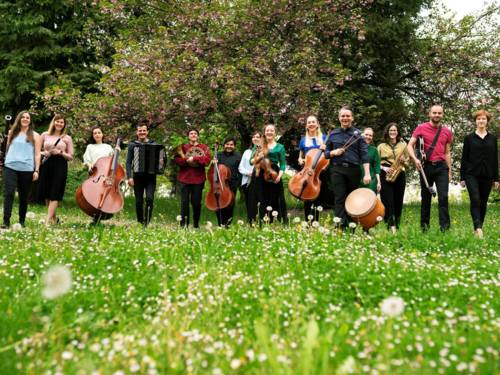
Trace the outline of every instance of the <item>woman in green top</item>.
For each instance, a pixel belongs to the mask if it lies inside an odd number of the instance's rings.
[[[381,188],[380,173],[380,157],[376,147],[373,144],[373,139],[374,133],[372,128],[368,127],[363,130],[363,136],[365,140],[368,145],[368,151],[370,170],[371,182],[367,185],[363,183],[364,174],[364,170],[365,169],[361,168],[361,174],[360,187],[364,187],[369,188],[376,193],[380,192]]]
[[[260,219],[269,220],[271,223],[275,218],[285,223],[287,222],[287,212],[283,185],[281,179],[286,167],[285,149],[283,145],[276,142],[276,127],[270,124],[265,126],[264,131],[264,138],[262,142],[262,147],[251,156],[250,163],[255,166],[252,178],[252,188],[249,192],[249,198],[254,209],[253,217],[255,218],[258,212]],[[265,173],[259,166],[263,159],[268,159],[271,164],[272,169],[277,172],[276,179],[267,182],[264,177]]]

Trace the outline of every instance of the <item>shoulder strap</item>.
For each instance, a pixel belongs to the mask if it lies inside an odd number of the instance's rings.
[[[440,126],[435,136],[431,145],[427,151],[426,154],[426,159],[429,160],[433,152],[438,138],[442,129],[442,126]]]

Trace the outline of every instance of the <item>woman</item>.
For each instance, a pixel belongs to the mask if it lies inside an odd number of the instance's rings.
[[[460,173],[462,187],[466,186],[470,197],[470,210],[473,221],[475,235],[479,238],[483,238],[483,231],[482,229],[486,212],[488,199],[492,185],[497,189],[499,188],[498,159],[498,149],[496,136],[488,131],[488,124],[491,120],[491,114],[484,110],[479,110],[474,115],[476,126],[475,132],[470,134],[465,137],[464,141]]]
[[[73,145],[71,137],[66,134],[67,126],[66,119],[60,114],[55,115],[50,124],[47,132],[42,133],[41,138],[44,160],[45,160],[40,170],[39,197],[47,201],[48,209],[45,225],[56,224],[60,222],[56,215],[56,210],[58,206],[58,202],[63,200],[67,177],[68,165],[68,161],[73,160]]]
[[[364,173],[364,169],[360,166],[361,174],[360,187],[364,187],[368,188],[377,193],[381,190],[380,169],[380,158],[377,149],[373,144],[374,132],[372,128],[368,127],[363,130],[363,136],[368,146],[369,166],[370,164],[369,171],[370,169],[371,182],[367,185],[363,183]]]
[[[90,173],[98,159],[102,157],[113,156],[114,152],[113,148],[109,144],[103,143],[103,134],[102,129],[98,126],[94,126],[91,130],[91,135],[84,154],[83,157],[83,161],[85,165],[88,169]]]
[[[255,132],[252,136],[252,144],[248,149],[244,151],[238,169],[242,177],[241,187],[241,191],[244,196],[247,213],[247,219],[249,223],[251,221],[249,205],[249,195],[248,193],[254,166],[249,162],[253,152],[261,145],[262,134],[259,132]]]
[[[2,228],[8,228],[10,225],[10,221],[16,188],[19,196],[19,223],[24,227],[27,209],[28,195],[32,181],[36,181],[39,177],[41,138],[34,130],[29,111],[22,111],[17,116],[13,126],[8,135],[6,156],[3,175],[4,185],[4,197],[3,220]]]
[[[325,150],[326,146],[325,142],[326,140],[326,136],[322,134],[319,123],[316,117],[311,115],[306,118],[306,135],[301,138],[299,145],[299,150],[298,165],[304,166],[306,154],[313,149],[318,149]],[[322,172],[320,176],[321,186],[319,197],[314,201],[304,201],[304,209],[305,221],[319,221],[319,212],[316,208],[319,206],[323,206],[326,200],[328,194],[327,179],[327,174]],[[311,215],[312,208],[314,205],[314,215]]]
[[[254,167],[252,179],[254,183],[249,193],[251,202],[250,216],[253,221],[256,217],[258,212],[260,219],[269,220],[271,223],[275,218],[285,223],[287,222],[287,212],[283,186],[281,179],[286,167],[285,149],[283,145],[276,142],[276,127],[270,124],[265,126],[264,131],[264,136],[261,149],[255,152],[251,157],[250,162]],[[265,174],[264,162],[275,172],[275,177],[270,181],[265,180]]]
[[[405,168],[409,159],[409,155],[406,143],[402,140],[397,123],[390,123],[385,127],[383,136],[384,142],[377,147],[381,162],[381,200],[385,207],[385,221],[389,229],[394,233],[399,228],[403,205],[403,201],[406,183]],[[399,174],[395,180],[391,181],[387,181],[387,175],[392,176],[396,169],[400,170]]]

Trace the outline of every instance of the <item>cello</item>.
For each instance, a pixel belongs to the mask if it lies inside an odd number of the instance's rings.
[[[207,178],[210,184],[210,189],[205,198],[205,203],[208,209],[212,211],[216,211],[228,207],[233,202],[234,194],[230,188],[229,183],[231,176],[231,170],[226,166],[218,163],[217,158],[215,157],[207,174]],[[218,144],[215,144],[215,154],[217,157]]]
[[[125,172],[122,166],[118,162],[120,149],[119,148],[120,139],[118,138],[113,156],[99,158],[95,164],[91,172],[91,176],[78,188],[75,194],[76,201],[81,210],[90,216],[94,217],[99,214],[101,219],[107,219],[122,209],[124,204],[123,194],[120,190],[120,183],[125,179]]]
[[[312,149],[307,152],[303,169],[292,177],[289,182],[288,187],[289,190],[292,195],[297,198],[304,201],[314,201],[319,196],[321,185],[320,174],[329,166],[329,160],[324,157],[324,150],[318,149]]]

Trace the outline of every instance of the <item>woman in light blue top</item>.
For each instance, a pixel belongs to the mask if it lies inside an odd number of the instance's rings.
[[[33,129],[30,113],[26,111],[22,111],[17,116],[13,126],[9,133],[7,143],[7,149],[4,172],[4,197],[3,220],[2,228],[8,228],[10,225],[10,220],[16,188],[19,195],[19,223],[24,226],[27,209],[27,199],[32,181],[36,181],[39,176],[41,141],[40,137]]]

